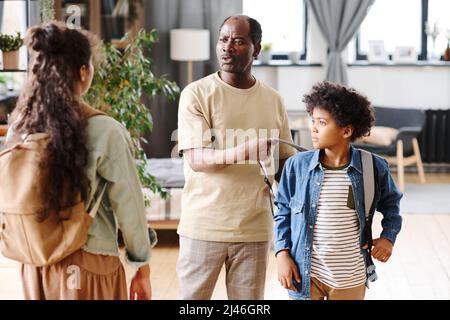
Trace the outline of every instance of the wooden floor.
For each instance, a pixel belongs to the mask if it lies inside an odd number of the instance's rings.
[[[450,214],[412,214],[403,216],[404,220],[403,229],[398,238],[393,255],[388,263],[384,264],[377,262],[377,272],[380,279],[372,284],[367,292],[366,299],[450,299]],[[151,258],[153,299],[177,299],[178,283],[175,270],[176,262],[178,255],[178,238],[175,231],[167,230],[158,231],[159,239],[159,244],[153,249]],[[21,288],[17,264],[0,257],[0,299],[22,299]],[[276,268],[274,256],[270,253],[266,284],[266,299],[287,299],[286,293],[278,283],[276,275]],[[224,274],[223,269],[213,295],[213,299],[226,299],[226,294]],[[450,183],[450,174],[427,174],[427,183]],[[379,234],[380,230],[380,218],[378,214],[374,223],[374,235]],[[419,183],[415,175],[407,174],[407,183]],[[127,268],[127,276],[130,277],[131,273]]]

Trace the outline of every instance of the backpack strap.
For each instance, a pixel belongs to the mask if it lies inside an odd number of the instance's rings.
[[[377,174],[376,165],[375,167],[372,153],[361,149],[359,149],[361,157],[363,176],[365,215],[365,227],[364,234],[365,232],[368,247],[365,254],[366,264],[366,272],[367,276],[366,285],[368,288],[369,281],[372,282],[377,280],[376,267],[371,256],[372,247],[373,243],[372,228],[373,217],[375,212],[375,203],[376,193],[378,193],[378,188],[376,180]]]
[[[47,134],[43,133],[36,133],[34,134],[24,134],[21,136],[19,141],[13,144],[0,152],[0,157],[15,150],[16,149],[18,149],[23,148],[21,149],[27,148],[24,144],[24,143],[29,142],[34,142],[45,139],[47,138]]]
[[[364,196],[365,212],[366,220],[370,215],[371,208],[374,200],[375,194],[375,186],[374,169],[373,158],[371,153],[367,151],[360,149],[361,157],[363,172]]]
[[[94,108],[84,103],[82,103],[83,109],[82,111],[85,118],[88,119],[95,116],[102,115],[107,116],[107,114],[103,111]],[[17,140],[13,146],[7,146],[7,149],[4,149],[10,151],[14,149],[18,146],[25,141],[28,136],[28,134],[24,134],[18,139]],[[5,145],[7,145],[9,139],[8,138],[12,138],[7,135],[7,138]],[[14,124],[14,122],[11,126],[10,131]],[[8,132],[9,134],[9,129]]]
[[[97,213],[101,203],[101,201],[105,192],[107,185],[107,183],[105,182],[101,192],[97,198],[94,205],[90,211],[89,210],[89,215],[94,219]]]

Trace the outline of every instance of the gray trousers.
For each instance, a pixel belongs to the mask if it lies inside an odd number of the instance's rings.
[[[219,242],[196,240],[180,236],[180,247],[179,256],[177,264],[177,272],[180,286],[179,299],[186,300],[210,300],[222,267],[225,263],[226,271],[226,284],[228,299],[233,300],[260,300],[264,299],[264,290],[268,256],[269,242]]]

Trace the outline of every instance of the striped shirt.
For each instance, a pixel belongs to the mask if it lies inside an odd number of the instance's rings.
[[[354,204],[351,183],[347,173],[347,167],[342,168],[328,168],[324,166],[324,179],[320,193],[317,211],[317,216],[314,231],[313,246],[311,266],[311,276],[316,278],[332,288],[343,289],[351,288],[362,285],[366,280],[365,265],[362,254],[360,250],[360,239],[359,241],[360,228],[357,214]]]

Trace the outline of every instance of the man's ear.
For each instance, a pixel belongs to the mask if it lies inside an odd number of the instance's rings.
[[[253,57],[256,59],[258,57],[261,50],[261,42],[258,42],[258,43],[254,45],[255,51],[254,49]]]

